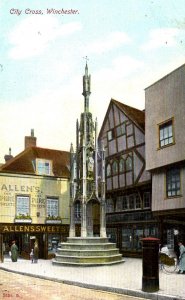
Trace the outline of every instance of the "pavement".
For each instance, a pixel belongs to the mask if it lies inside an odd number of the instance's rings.
[[[170,273],[166,273],[162,270],[159,271],[159,291],[151,293],[143,292],[142,289],[142,259],[132,258],[124,258],[124,263],[107,266],[79,267],[53,265],[51,260],[44,260],[40,259],[37,264],[25,259],[20,259],[16,262],[11,261],[10,257],[5,257],[4,262],[0,264],[0,268],[7,271],[30,276],[60,282],[71,285],[74,285],[86,288],[111,292],[148,299],[157,300],[168,300],[185,299],[185,274]]]

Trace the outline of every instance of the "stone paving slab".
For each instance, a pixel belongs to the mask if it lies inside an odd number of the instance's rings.
[[[113,292],[155,300],[172,300],[181,299],[185,300],[185,275],[174,273],[167,274],[162,271],[159,274],[159,282],[160,288],[158,292],[150,293],[146,293],[142,291],[142,259],[124,258],[125,263],[109,266],[87,267],[54,266],[51,260],[39,260],[37,264],[33,264],[27,260],[20,259],[16,262],[11,262],[10,258],[5,258],[4,262],[0,264],[0,268],[8,271],[51,280],[93,289],[96,289]]]

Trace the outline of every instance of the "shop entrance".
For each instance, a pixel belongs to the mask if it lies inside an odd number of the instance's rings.
[[[16,245],[18,246],[19,256],[26,259],[30,259],[30,253],[32,248],[33,250],[35,240],[39,241],[38,242],[39,252],[39,259],[49,259],[53,258],[56,254],[57,248],[61,241],[65,241],[69,235],[69,226],[64,224],[65,225],[46,225],[48,224],[42,225],[14,225],[6,224],[0,226],[0,232],[2,235],[2,240],[1,245],[2,243],[3,254],[8,255],[12,244],[12,241],[16,241]]]
[[[9,254],[10,248],[11,250],[12,241],[14,241],[15,239],[16,243],[16,244],[18,247],[20,253],[21,244],[19,235],[14,233],[9,233],[7,234],[3,234],[3,243],[4,253],[5,255]]]
[[[34,244],[36,240],[38,241],[39,253],[39,258],[43,259],[45,258],[45,254],[44,249],[45,249],[44,244],[44,238],[45,238],[44,234],[33,234],[35,235],[30,235],[30,250],[29,254],[31,251],[31,249],[34,249]]]
[[[5,254],[8,254],[10,250],[12,243],[13,240],[15,240],[18,247],[20,257],[22,257],[26,259],[30,259],[30,255],[31,249],[35,248],[34,247],[34,243],[36,239],[38,240],[39,250],[39,258],[45,259],[44,246],[44,234],[33,234],[25,233],[17,234],[13,233],[3,234],[3,241],[5,248]]]

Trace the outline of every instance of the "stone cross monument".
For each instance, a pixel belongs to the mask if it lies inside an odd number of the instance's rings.
[[[70,237],[75,237],[75,207],[76,203],[80,203],[81,217],[81,237],[85,238],[86,237],[93,236],[93,211],[92,207],[94,203],[98,203],[100,206],[100,237],[106,237],[105,205],[105,161],[103,144],[99,150],[97,139],[97,119],[93,123],[92,115],[89,111],[89,99],[91,92],[91,77],[88,73],[88,67],[86,61],[85,74],[83,77],[83,91],[82,95],[84,96],[84,112],[81,114],[80,125],[77,119],[76,128],[76,152],[74,152],[73,145],[71,145],[70,153],[71,161],[70,165],[71,171],[71,179],[70,183],[71,187],[70,192],[71,192],[70,199]]]
[[[105,158],[103,145],[100,145],[101,149],[99,149],[97,138],[97,119],[93,123],[92,115],[89,111],[89,99],[91,92],[91,79],[88,73],[88,67],[86,61],[85,72],[83,79],[84,113],[81,113],[80,125],[77,119],[76,128],[76,152],[71,144],[70,155],[70,169],[71,173],[70,184],[70,226],[69,237],[67,238],[67,242],[61,242],[54,259],[53,260],[53,264],[63,265],[84,266],[105,265],[119,263],[123,262],[122,257],[114,243],[109,243],[109,242],[106,236],[106,225],[105,190]],[[92,208],[96,205],[99,209],[97,216],[99,216],[100,231],[98,236],[95,236],[93,229],[93,222],[96,211]],[[81,226],[80,236],[76,236],[75,230],[75,226],[77,215],[77,207],[78,209],[78,216]]]

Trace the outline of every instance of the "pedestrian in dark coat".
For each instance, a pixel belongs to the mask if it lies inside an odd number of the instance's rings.
[[[12,262],[17,262],[18,254],[18,248],[15,241],[12,241],[11,252],[11,256]]]

